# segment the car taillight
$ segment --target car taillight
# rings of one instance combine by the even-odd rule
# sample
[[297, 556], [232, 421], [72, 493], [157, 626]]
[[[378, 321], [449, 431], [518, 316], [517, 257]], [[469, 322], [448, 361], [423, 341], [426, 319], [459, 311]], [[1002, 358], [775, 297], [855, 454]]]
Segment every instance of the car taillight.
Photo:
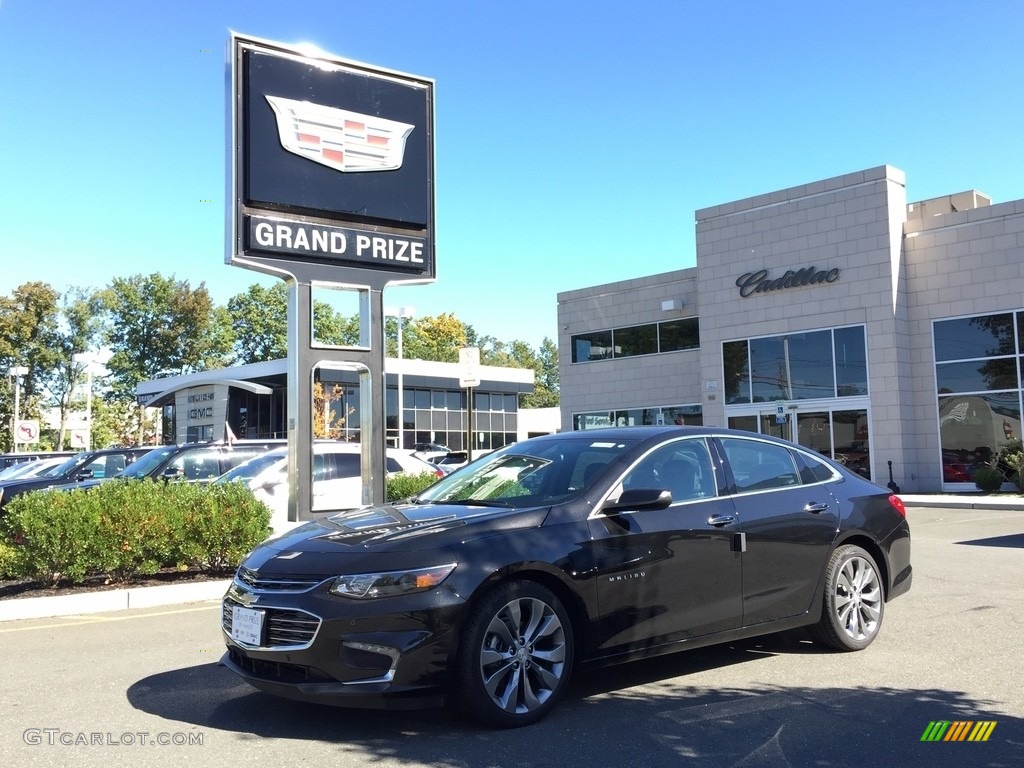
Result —
[[902, 499], [894, 494], [887, 497], [890, 504], [902, 517], [906, 518], [907, 510], [906, 512], [906, 507]]

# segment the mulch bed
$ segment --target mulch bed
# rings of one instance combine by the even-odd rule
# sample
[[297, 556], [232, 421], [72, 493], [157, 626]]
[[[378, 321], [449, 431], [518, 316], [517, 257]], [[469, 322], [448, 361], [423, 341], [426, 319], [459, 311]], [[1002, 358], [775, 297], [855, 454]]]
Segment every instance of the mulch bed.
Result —
[[12, 580], [0, 581], [0, 600], [76, 594], [130, 588], [201, 582], [205, 581], [229, 579], [232, 572], [190, 571], [182, 571], [167, 569], [155, 574], [140, 576], [127, 581], [112, 582], [105, 573], [87, 577], [83, 583], [75, 584], [65, 581], [53, 585], [31, 580]]

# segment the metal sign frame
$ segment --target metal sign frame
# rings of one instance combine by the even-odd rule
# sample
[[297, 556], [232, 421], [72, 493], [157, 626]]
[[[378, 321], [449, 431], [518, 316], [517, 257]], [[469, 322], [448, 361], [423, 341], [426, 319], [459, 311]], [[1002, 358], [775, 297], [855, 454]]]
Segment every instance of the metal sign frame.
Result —
[[[228, 56], [227, 264], [281, 277], [288, 283], [288, 380], [289, 521], [312, 519], [313, 384], [318, 369], [358, 370], [361, 407], [360, 431], [364, 504], [382, 504], [385, 500], [386, 461], [383, 288], [394, 284], [426, 284], [436, 279], [433, 239], [434, 217], [434, 80], [374, 67], [321, 52], [231, 33]], [[314, 341], [312, 288], [320, 285], [360, 292], [360, 346], [334, 348]], [[377, 151], [401, 135], [402, 142], [415, 135], [415, 162], [403, 169], [403, 156]], [[257, 79], [275, 83], [275, 93], [258, 92]], [[299, 113], [311, 109], [316, 113], [311, 120]], [[385, 114], [390, 107], [400, 114]]]

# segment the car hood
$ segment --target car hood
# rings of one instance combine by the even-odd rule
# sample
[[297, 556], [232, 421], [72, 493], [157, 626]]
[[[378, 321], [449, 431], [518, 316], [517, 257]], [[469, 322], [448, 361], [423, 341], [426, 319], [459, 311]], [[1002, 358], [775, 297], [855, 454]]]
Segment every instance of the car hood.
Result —
[[[300, 554], [323, 555], [329, 559], [340, 553], [360, 553], [409, 552], [438, 549], [469, 540], [483, 538], [508, 531], [539, 527], [547, 516], [549, 507], [513, 509], [471, 505], [428, 504], [368, 507], [333, 514], [302, 525], [274, 538], [267, 540], [251, 553], [243, 565], [251, 569], [261, 569], [272, 560], [276, 560], [273, 570], [294, 571], [295, 567], [287, 563]], [[302, 558], [304, 571], [316, 558]], [[337, 569], [337, 562], [332, 560], [328, 570]]]

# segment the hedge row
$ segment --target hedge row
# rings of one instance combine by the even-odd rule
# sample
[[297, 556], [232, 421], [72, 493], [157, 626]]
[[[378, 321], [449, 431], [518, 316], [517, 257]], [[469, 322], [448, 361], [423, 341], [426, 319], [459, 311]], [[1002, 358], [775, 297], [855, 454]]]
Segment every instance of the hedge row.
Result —
[[91, 575], [104, 574], [114, 582], [122, 582], [169, 567], [224, 572], [236, 566], [245, 554], [268, 535], [270, 512], [243, 484], [200, 485], [183, 483], [166, 484], [143, 480], [104, 483], [92, 488], [67, 491], [41, 491], [24, 494], [12, 499], [0, 524], [5, 544], [0, 550], [0, 576], [7, 578], [28, 578], [51, 585], [63, 581], [81, 583]]
[[[123, 582], [167, 568], [226, 572], [234, 569], [244, 556], [268, 535], [270, 512], [242, 483], [203, 485], [183, 483], [159, 483], [145, 480], [104, 483], [91, 488], [66, 491], [40, 491], [17, 496], [8, 504], [0, 525], [0, 579], [30, 578], [49, 585], [64, 581], [80, 583], [90, 576], [104, 574], [113, 582]], [[394, 475], [387, 479], [386, 497], [390, 501], [412, 497], [438, 479], [427, 472], [421, 475]]]

